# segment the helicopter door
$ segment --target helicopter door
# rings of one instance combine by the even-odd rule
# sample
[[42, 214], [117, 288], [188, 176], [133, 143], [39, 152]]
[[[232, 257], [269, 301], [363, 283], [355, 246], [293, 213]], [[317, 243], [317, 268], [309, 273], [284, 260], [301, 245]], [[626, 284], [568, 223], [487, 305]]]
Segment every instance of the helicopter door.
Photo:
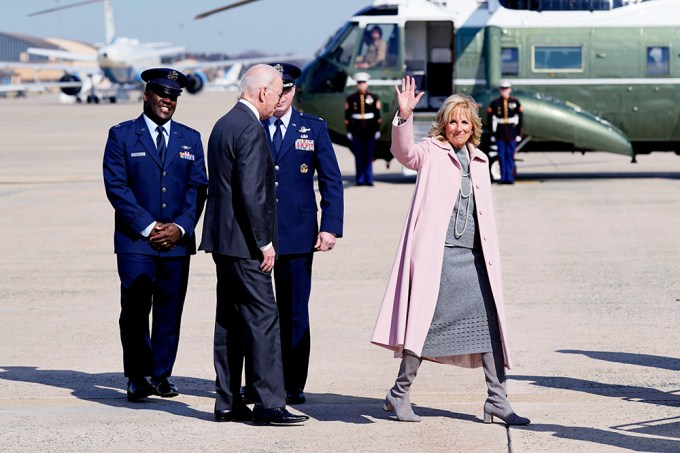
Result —
[[452, 21], [407, 21], [405, 25], [405, 59], [406, 73], [414, 77], [419, 89], [427, 92], [416, 108], [420, 110], [437, 110], [453, 90], [454, 41], [453, 26]]

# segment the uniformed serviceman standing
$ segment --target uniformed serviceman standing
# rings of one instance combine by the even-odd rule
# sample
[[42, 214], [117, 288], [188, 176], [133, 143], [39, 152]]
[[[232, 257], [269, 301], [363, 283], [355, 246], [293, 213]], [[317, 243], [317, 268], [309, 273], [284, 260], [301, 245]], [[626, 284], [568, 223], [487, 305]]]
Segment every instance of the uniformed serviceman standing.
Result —
[[[311, 289], [312, 263], [315, 251], [329, 251], [334, 248], [337, 237], [341, 237], [343, 232], [343, 184], [338, 164], [325, 121], [315, 116], [299, 112], [292, 107], [295, 91], [295, 80], [302, 72], [294, 65], [281, 63], [272, 65], [283, 73], [283, 95], [277, 105], [273, 117], [262, 122], [268, 135], [275, 164], [279, 243], [278, 256], [274, 269], [274, 276], [279, 316], [285, 385], [288, 404], [300, 404], [305, 402], [304, 390], [308, 372], [310, 349], [310, 328], [308, 307]], [[317, 218], [317, 205], [314, 187], [314, 176], [316, 172], [318, 179], [318, 186], [321, 198], [321, 215], [320, 228]]]
[[[110, 129], [103, 160], [103, 175], [107, 196], [115, 210], [114, 244], [121, 284], [121, 310], [119, 322], [123, 353], [124, 374], [128, 378], [127, 397], [132, 402], [154, 394], [164, 397], [178, 396], [177, 387], [169, 380], [177, 354], [181, 316], [188, 282], [190, 255], [196, 251], [194, 230], [204, 206], [207, 180], [201, 136], [193, 129], [171, 120], [176, 108], [177, 98], [189, 81], [185, 75], [172, 69], [157, 68], [143, 71], [140, 77], [147, 82], [144, 94], [143, 114], [136, 119], [120, 123]], [[153, 309], [152, 329], [149, 333], [149, 315]]]
[[345, 106], [345, 122], [347, 129], [347, 137], [352, 143], [352, 150], [355, 156], [356, 166], [356, 186], [364, 185], [373, 186], [373, 171], [372, 167], [374, 156], [375, 141], [380, 137], [380, 127], [381, 123], [380, 102], [378, 96], [368, 91], [369, 73], [360, 72], [353, 75], [357, 85], [357, 92], [348, 96]]
[[523, 112], [520, 103], [516, 98], [511, 96], [512, 89], [510, 81], [502, 80], [499, 84], [500, 96], [492, 101], [487, 112], [487, 123], [491, 129], [491, 141], [497, 143], [499, 160], [501, 168], [500, 184], [513, 184], [515, 176], [515, 165], [514, 161], [516, 144], [521, 141]]

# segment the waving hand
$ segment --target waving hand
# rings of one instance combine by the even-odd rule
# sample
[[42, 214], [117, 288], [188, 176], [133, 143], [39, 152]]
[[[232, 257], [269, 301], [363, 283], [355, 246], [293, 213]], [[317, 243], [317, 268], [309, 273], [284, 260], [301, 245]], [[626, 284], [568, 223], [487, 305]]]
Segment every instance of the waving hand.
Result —
[[399, 112], [398, 116], [405, 119], [410, 117], [414, 109], [424, 94], [424, 92], [415, 95], [416, 85], [415, 79], [407, 75], [406, 78], [402, 78], [401, 91], [399, 89], [398, 85], [395, 85], [395, 89], [397, 93], [397, 98], [399, 106]]

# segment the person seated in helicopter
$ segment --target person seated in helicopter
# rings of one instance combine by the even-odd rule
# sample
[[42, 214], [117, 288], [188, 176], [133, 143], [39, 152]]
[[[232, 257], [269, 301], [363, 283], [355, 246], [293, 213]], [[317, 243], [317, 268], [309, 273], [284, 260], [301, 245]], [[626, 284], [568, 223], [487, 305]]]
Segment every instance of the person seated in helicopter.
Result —
[[387, 52], [387, 43], [382, 39], [383, 31], [377, 24], [369, 30], [367, 38], [368, 45], [362, 46], [364, 47], [364, 51], [362, 55], [357, 56], [355, 66], [358, 68], [372, 68], [378, 66], [383, 65], [385, 61]]

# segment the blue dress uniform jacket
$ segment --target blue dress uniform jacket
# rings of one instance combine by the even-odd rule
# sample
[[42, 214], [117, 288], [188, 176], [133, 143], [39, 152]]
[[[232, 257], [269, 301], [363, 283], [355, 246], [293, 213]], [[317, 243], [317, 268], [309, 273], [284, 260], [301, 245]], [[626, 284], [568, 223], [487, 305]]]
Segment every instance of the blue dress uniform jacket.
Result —
[[[278, 217], [279, 247], [276, 251], [281, 254], [313, 253], [318, 230], [332, 233], [339, 237], [343, 235], [343, 184], [341, 175], [325, 121], [315, 116], [306, 113], [302, 114], [293, 109], [289, 123], [278, 156], [272, 151], [275, 164], [277, 184], [276, 188]], [[314, 176], [317, 172], [319, 190], [321, 197], [321, 220], [319, 225], [317, 217], [318, 210], [314, 188]], [[271, 147], [271, 139], [269, 128], [265, 126]]]
[[[194, 229], [203, 209], [208, 182], [206, 174], [203, 149], [199, 132], [173, 120], [164, 163], [163, 163], [142, 115], [136, 119], [120, 123], [110, 129], [103, 160], [104, 180], [107, 196], [115, 210], [115, 223], [114, 244], [116, 253], [130, 253], [170, 257], [194, 254], [196, 249]], [[141, 233], [154, 221], [176, 223], [186, 232], [174, 249], [164, 252], [156, 251]]]

